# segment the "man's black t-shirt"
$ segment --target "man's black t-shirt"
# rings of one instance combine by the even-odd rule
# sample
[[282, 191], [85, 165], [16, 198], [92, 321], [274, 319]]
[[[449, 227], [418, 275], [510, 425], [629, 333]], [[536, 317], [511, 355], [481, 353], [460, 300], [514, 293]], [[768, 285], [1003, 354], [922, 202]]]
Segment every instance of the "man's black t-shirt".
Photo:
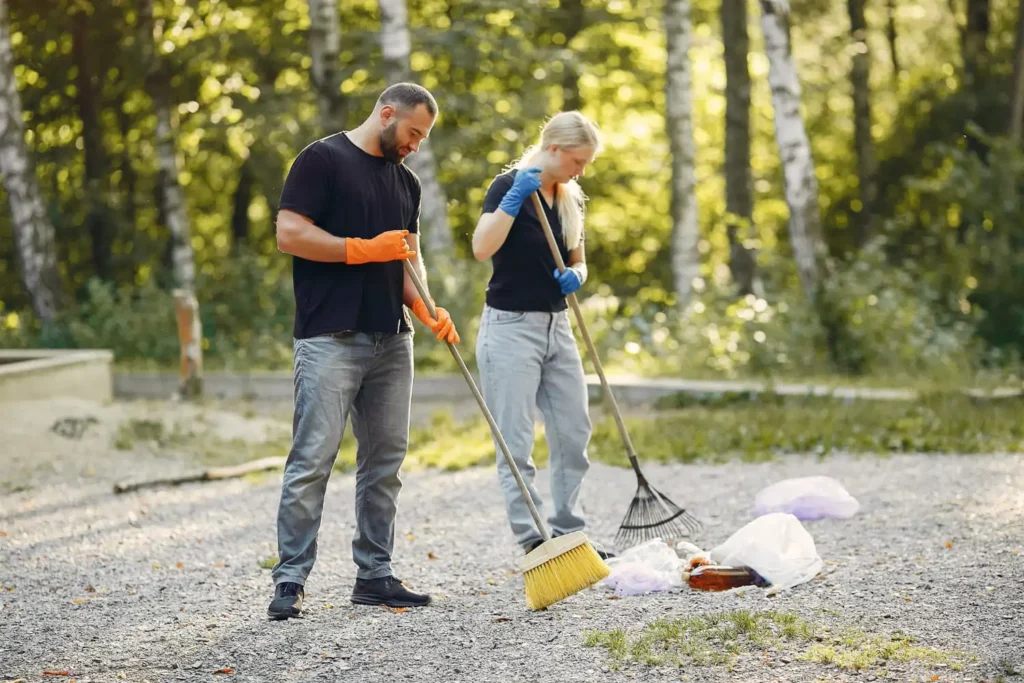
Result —
[[[524, 202], [511, 227], [504, 243], [492, 257], [493, 273], [486, 292], [486, 301], [489, 306], [502, 310], [555, 312], [567, 309], [566, 299], [553, 275], [556, 265], [532, 200], [528, 197]], [[495, 177], [485, 196], [482, 213], [496, 212], [501, 201], [513, 184], [516, 170]], [[560, 249], [563, 261], [569, 265], [569, 251], [565, 246], [557, 207], [549, 207], [542, 197], [545, 213]]]
[[[317, 226], [335, 236], [369, 239], [383, 232], [402, 229], [417, 233], [421, 193], [419, 179], [406, 167], [366, 153], [352, 142], [345, 133], [337, 133], [312, 143], [300, 152], [290, 170], [282, 192], [280, 207], [307, 217]], [[403, 305], [404, 267], [401, 261], [353, 265], [318, 262], [293, 256], [293, 278], [296, 308], [293, 336], [300, 339], [323, 334], [354, 330], [366, 332], [399, 332], [411, 329]]]

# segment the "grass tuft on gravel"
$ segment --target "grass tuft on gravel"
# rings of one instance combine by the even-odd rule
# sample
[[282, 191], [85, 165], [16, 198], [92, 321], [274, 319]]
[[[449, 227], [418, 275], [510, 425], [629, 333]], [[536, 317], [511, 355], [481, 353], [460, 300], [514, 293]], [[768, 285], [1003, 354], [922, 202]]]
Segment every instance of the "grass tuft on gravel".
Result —
[[607, 649], [610, 667], [620, 668], [628, 664], [654, 667], [667, 665], [680, 667], [693, 666], [731, 665], [738, 656], [772, 649], [780, 653], [790, 653], [791, 658], [814, 663], [834, 665], [840, 669], [853, 670], [884, 666], [890, 662], [916, 662], [959, 670], [970, 657], [962, 653], [929, 648], [916, 644], [913, 638], [902, 634], [874, 635], [852, 629], [833, 634], [825, 627], [811, 623], [794, 614], [771, 611], [757, 612], [740, 610], [671, 620], [658, 620], [633, 633], [620, 630], [586, 632], [584, 646]]

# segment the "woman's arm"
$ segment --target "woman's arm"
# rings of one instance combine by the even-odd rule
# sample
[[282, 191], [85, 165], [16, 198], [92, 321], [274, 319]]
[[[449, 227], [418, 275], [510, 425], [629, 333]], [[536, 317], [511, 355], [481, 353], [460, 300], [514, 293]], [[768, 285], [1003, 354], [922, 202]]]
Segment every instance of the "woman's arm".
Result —
[[474, 231], [472, 239], [473, 254], [477, 260], [484, 261], [492, 257], [505, 242], [515, 218], [499, 208], [493, 212], [483, 214], [480, 218]]

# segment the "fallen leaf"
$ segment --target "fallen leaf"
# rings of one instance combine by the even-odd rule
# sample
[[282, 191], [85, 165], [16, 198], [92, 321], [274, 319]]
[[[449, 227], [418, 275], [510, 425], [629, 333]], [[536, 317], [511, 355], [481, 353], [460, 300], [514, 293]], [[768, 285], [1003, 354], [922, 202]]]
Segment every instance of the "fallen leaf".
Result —
[[407, 535], [407, 540], [409, 541], [413, 541], [415, 540], [415, 536], [411, 533]]
[[912, 598], [908, 596], [905, 596], [904, 599], [905, 601], [910, 602], [912, 601]]
[[493, 578], [488, 578], [486, 582], [490, 585], [496, 585], [496, 583]]
[[7, 531], [0, 531], [0, 537], [7, 537], [8, 534]]
[[488, 595], [488, 592], [486, 591], [482, 591], [481, 590], [480, 595], [484, 596]]
[[73, 600], [74, 604], [83, 604], [89, 601], [88, 600], [87, 598], [76, 598]]
[[390, 612], [394, 613], [398, 613], [409, 612], [411, 608], [405, 607], [401, 607], [393, 608], [389, 607], [387, 608]]
[[932, 681], [937, 681], [939, 680], [939, 676], [938, 675], [934, 675], [929, 679]]
[[498, 622], [507, 622], [511, 621], [511, 619], [507, 617], [498, 617], [493, 621]]
[[606, 598], [609, 600], [617, 600], [621, 599], [617, 596], [613, 595]]
[[436, 555], [432, 552], [428, 552], [427, 555], [428, 559], [433, 560], [434, 560], [438, 559]]
[[121, 679], [125, 679], [126, 678], [126, 674], [123, 672], [121, 672], [117, 674], [117, 678]]
[[225, 667], [222, 668], [217, 670], [212, 673], [216, 674], [233, 674], [234, 672], [235, 671], [231, 668]]
[[183, 563], [179, 562], [175, 564], [177, 569], [182, 569], [183, 567]]
[[154, 570], [155, 569], [159, 569], [161, 568], [159, 563], [154, 562], [152, 566]]
[[330, 603], [327, 603], [326, 606], [327, 609], [334, 609], [334, 605]]
[[216, 568], [223, 568], [226, 566], [226, 562], [223, 560], [219, 560], [215, 562], [214, 562], [213, 566]]
[[953, 546], [953, 542], [949, 541], [948, 540], [945, 544], [945, 546], [947, 549], [951, 549]]
[[65, 670], [44, 670], [41, 675], [50, 676], [70, 676], [70, 672]]
[[86, 586], [84, 590], [91, 593], [96, 592], [96, 589], [91, 584]]

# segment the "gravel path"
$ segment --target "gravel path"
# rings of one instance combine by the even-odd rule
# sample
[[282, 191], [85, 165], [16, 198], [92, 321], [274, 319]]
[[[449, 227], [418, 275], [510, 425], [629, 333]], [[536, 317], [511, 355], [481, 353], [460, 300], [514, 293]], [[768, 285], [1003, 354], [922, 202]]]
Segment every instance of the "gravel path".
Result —
[[[301, 620], [268, 623], [264, 613], [272, 591], [269, 572], [257, 564], [274, 553], [274, 520], [281, 476], [201, 484], [115, 496], [107, 479], [69, 480], [0, 497], [0, 680], [64, 680], [41, 675], [44, 670], [68, 671], [76, 681], [468, 681], [765, 681], [872, 680], [887, 673], [889, 680], [991, 681], [1011, 668], [1024, 669], [1024, 555], [1024, 456], [906, 456], [887, 458], [840, 456], [821, 461], [794, 455], [772, 463], [649, 467], [651, 478], [674, 499], [690, 503], [707, 524], [699, 545], [713, 546], [749, 520], [754, 494], [764, 485], [784, 477], [823, 473], [839, 478], [863, 505], [853, 520], [807, 523], [827, 567], [818, 579], [768, 600], [759, 589], [713, 595], [680, 591], [614, 601], [603, 587], [587, 591], [538, 614], [525, 609], [521, 577], [512, 573], [518, 558], [505, 522], [492, 467], [451, 474], [406, 474], [397, 529], [396, 574], [437, 597], [433, 607], [403, 613], [350, 605], [348, 598], [354, 576], [349, 547], [353, 518], [353, 478], [336, 475], [330, 486], [317, 566], [307, 585], [306, 616]], [[790, 611], [821, 625], [855, 627], [883, 635], [902, 629], [927, 647], [959, 650], [975, 657], [961, 672], [917, 661], [857, 672], [801, 661], [796, 653], [774, 652], [741, 655], [731, 667], [648, 668], [631, 664], [616, 671], [603, 649], [582, 647], [590, 629], [636, 629], [652, 620], [737, 609]], [[592, 540], [608, 544], [635, 488], [630, 472], [594, 464], [585, 498]]]

